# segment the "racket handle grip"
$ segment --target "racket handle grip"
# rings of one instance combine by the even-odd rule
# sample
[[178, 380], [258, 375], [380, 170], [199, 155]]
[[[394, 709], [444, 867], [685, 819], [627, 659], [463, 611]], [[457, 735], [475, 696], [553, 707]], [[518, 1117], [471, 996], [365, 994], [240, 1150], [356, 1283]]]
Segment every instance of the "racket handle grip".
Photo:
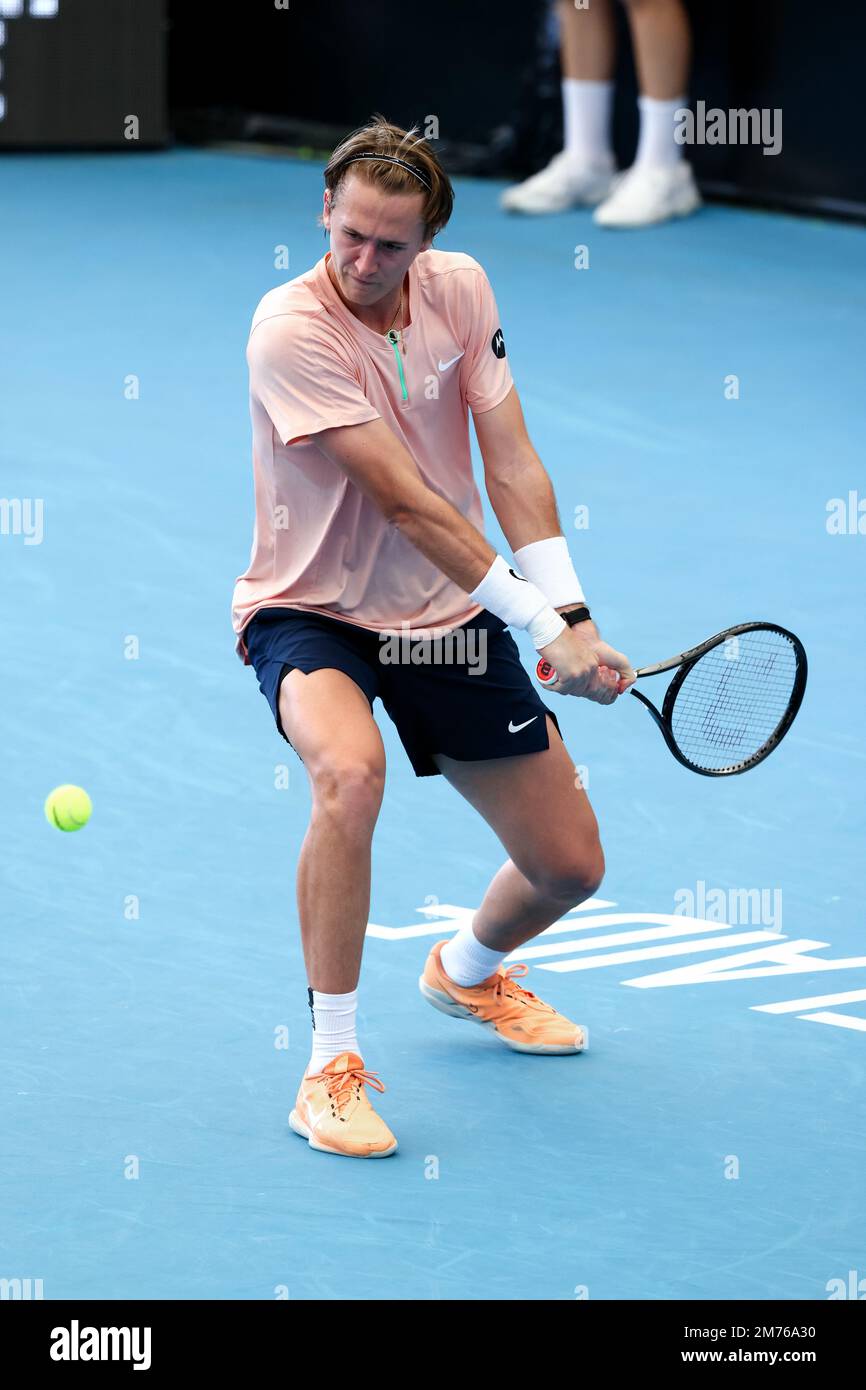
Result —
[[[536, 669], [536, 676], [540, 684], [547, 687], [557, 680], [557, 673], [554, 667], [544, 658], [539, 658]], [[619, 684], [619, 673], [601, 664], [598, 669], [602, 674], [605, 681], [608, 685]]]

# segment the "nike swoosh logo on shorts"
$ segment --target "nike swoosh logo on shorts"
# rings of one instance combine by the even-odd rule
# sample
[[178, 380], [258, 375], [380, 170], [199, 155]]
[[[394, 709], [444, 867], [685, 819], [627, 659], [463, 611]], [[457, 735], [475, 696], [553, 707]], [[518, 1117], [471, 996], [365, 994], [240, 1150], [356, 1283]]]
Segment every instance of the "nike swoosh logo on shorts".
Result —
[[445, 370], [461, 358], [465, 352], [461, 352], [444, 364], [440, 358], [439, 361], [438, 368], [440, 372]]
[[508, 731], [511, 733], [518, 732], [533, 722], [539, 716], [533, 716], [532, 718], [519, 725], [514, 725], [512, 721], [509, 722]]

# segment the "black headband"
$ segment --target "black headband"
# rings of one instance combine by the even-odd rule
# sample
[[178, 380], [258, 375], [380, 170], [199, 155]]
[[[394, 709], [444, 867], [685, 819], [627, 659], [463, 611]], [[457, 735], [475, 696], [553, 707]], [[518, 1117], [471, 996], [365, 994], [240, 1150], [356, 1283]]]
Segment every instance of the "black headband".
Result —
[[415, 167], [398, 157], [374, 152], [365, 152], [350, 157], [345, 163], [347, 165], [359, 159], [373, 159], [392, 163], [402, 167], [414, 175], [425, 187], [428, 191], [432, 191], [432, 186], [426, 174], [422, 173]]

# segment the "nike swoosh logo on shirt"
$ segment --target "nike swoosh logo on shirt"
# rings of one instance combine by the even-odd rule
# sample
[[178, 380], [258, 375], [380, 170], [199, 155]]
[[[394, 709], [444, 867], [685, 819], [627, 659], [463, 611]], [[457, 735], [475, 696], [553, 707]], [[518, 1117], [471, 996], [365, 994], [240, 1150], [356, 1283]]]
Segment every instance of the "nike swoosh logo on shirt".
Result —
[[461, 352], [444, 364], [440, 358], [439, 361], [438, 368], [440, 372], [445, 370], [461, 358], [465, 352]]
[[509, 722], [508, 731], [511, 733], [517, 732], [531, 724], [539, 716], [533, 716], [532, 718], [519, 725], [514, 725], [512, 721]]

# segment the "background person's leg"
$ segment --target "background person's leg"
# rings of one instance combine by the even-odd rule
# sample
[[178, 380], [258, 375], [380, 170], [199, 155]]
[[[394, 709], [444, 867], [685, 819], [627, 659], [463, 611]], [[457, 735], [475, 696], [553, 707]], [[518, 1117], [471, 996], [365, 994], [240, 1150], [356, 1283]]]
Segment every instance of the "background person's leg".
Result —
[[546, 168], [503, 193], [500, 202], [507, 210], [531, 213], [557, 212], [576, 205], [592, 205], [604, 197], [610, 188], [615, 169], [610, 132], [616, 56], [616, 29], [612, 0], [593, 0], [588, 9], [577, 10], [570, 0], [560, 0], [557, 6], [560, 30], [564, 145]]
[[639, 85], [639, 140], [634, 162], [617, 183], [609, 198], [596, 210], [595, 219], [600, 225], [630, 227], [652, 224], [693, 211], [701, 204], [690, 166], [684, 160], [684, 147], [675, 141], [676, 112], [686, 105], [691, 61], [691, 28], [682, 0], [625, 0]]
[[587, 9], [579, 10], [568, 0], [558, 0], [560, 31], [564, 141], [564, 151], [576, 162], [593, 164], [612, 159], [611, 121], [616, 60], [616, 31], [612, 0], [595, 0]]
[[681, 0], [623, 0], [627, 11], [640, 94], [660, 101], [668, 101], [682, 97], [688, 90], [691, 56], [691, 33], [688, 16]]
[[562, 77], [581, 80], [612, 81], [615, 75], [616, 53], [616, 27], [612, 0], [592, 0], [587, 9], [577, 9], [571, 0], [558, 0], [557, 6], [560, 28], [560, 48]]

